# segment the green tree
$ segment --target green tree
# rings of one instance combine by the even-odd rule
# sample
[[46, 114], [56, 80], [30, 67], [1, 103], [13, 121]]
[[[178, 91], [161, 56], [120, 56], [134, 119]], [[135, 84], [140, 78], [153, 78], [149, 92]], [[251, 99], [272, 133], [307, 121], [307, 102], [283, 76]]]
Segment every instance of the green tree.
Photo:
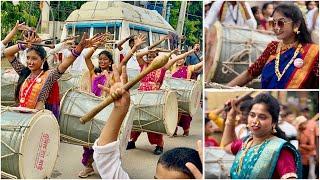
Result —
[[[201, 45], [202, 37], [202, 2], [200, 1], [189, 1], [188, 4], [187, 8], [187, 12], [184, 25], [184, 31], [183, 35], [185, 35], [186, 39], [185, 44], [189, 46], [191, 46], [195, 43], [199, 41]], [[170, 13], [171, 15], [169, 21], [170, 25], [175, 29], [176, 29], [178, 21], [181, 3], [181, 1], [170, 1], [171, 5]]]
[[[28, 26], [32, 27], [36, 27], [40, 16], [39, 2], [35, 1], [20, 1], [18, 5], [13, 5], [11, 1], [4, 1], [2, 2], [1, 3], [1, 36], [2, 38], [6, 36], [11, 30], [15, 25], [16, 21], [18, 20], [21, 22], [25, 22]], [[15, 38], [17, 39], [17, 35]]]

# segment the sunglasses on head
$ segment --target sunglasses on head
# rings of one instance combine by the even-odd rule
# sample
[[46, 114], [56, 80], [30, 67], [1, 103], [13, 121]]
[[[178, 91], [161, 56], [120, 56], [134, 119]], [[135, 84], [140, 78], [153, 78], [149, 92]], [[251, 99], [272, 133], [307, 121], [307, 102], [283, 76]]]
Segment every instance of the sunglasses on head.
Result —
[[286, 21], [285, 19], [273, 20], [275, 19], [271, 20], [270, 19], [269, 24], [272, 28], [276, 27], [276, 25], [281, 28], [282, 28], [286, 25], [284, 24], [292, 23], [292, 21]]

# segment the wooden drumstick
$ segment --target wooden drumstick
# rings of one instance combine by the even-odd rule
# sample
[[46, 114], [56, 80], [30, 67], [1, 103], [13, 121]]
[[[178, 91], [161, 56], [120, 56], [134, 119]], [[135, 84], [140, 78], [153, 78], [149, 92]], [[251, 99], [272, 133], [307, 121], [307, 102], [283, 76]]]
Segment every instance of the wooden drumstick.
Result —
[[55, 47], [55, 45], [51, 44], [50, 45], [38, 43], [30, 43], [18, 40], [17, 43], [25, 44], [29, 44], [37, 46], [41, 46], [48, 47], [52, 49], [56, 48]]
[[[137, 83], [145, 76], [152, 71], [160, 68], [167, 64], [169, 57], [176, 51], [172, 51], [167, 55], [161, 55], [156, 57], [147, 68], [143, 70], [140, 74], [131, 81], [125, 84], [123, 88], [127, 91]], [[112, 95], [109, 95], [100, 103], [90, 111], [87, 113], [82, 117], [80, 119], [81, 124], [84, 124], [89, 121], [93, 119], [93, 117], [97, 114], [104, 108], [113, 102], [115, 100], [111, 97], [113, 96], [117, 96], [114, 94], [110, 94]]]
[[[246, 96], [249, 96], [254, 93], [254, 91], [250, 91], [252, 92], [249, 92], [237, 98], [235, 102], [235, 105], [239, 104], [242, 100], [243, 101]], [[225, 111], [229, 111], [231, 108], [231, 104], [229, 105], [230, 104], [226, 105], [225, 105], [223, 109]]]

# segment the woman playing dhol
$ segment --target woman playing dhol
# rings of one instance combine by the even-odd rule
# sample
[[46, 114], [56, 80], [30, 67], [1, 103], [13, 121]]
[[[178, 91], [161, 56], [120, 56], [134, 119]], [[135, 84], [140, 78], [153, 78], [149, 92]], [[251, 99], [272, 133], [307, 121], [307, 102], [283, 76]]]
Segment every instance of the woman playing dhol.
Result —
[[278, 101], [269, 94], [261, 93], [254, 98], [250, 107], [249, 106], [248, 127], [252, 134], [242, 139], [236, 139], [235, 130], [235, 121], [236, 113], [235, 100], [231, 100], [231, 109], [228, 113], [221, 144], [228, 151], [236, 155], [235, 159], [231, 168], [231, 178], [242, 179], [267, 179], [274, 178], [278, 179], [287, 178], [301, 178], [302, 176], [301, 158], [299, 153], [294, 146], [287, 141], [285, 134], [278, 126], [278, 120], [280, 109]]
[[299, 8], [293, 5], [282, 4], [276, 7], [272, 15], [273, 20], [270, 23], [276, 36], [281, 42], [272, 41], [267, 47], [262, 54], [256, 61], [255, 63], [250, 66], [248, 70], [244, 72], [227, 84], [230, 86], [243, 86], [261, 74], [261, 84], [263, 89], [282, 89], [289, 88], [312, 89], [319, 89], [319, 52], [318, 45], [312, 43], [311, 36], [307, 29], [303, 16]]
[[[59, 89], [57, 81], [61, 76], [80, 54], [84, 48], [89, 46], [96, 41], [91, 39], [86, 40], [88, 34], [84, 34], [78, 46], [72, 50], [72, 54], [56, 68], [49, 70], [48, 64], [46, 60], [46, 52], [43, 47], [39, 46], [32, 46], [31, 43], [38, 42], [42, 41], [37, 36], [35, 32], [29, 31], [27, 37], [25, 37], [27, 45], [21, 44], [14, 45], [4, 50], [4, 55], [18, 74], [19, 78], [17, 88], [15, 93], [16, 99], [19, 103], [19, 107], [24, 107], [32, 109], [46, 109], [51, 110], [57, 119], [59, 118], [59, 106], [60, 102], [59, 95]], [[17, 59], [15, 55], [19, 50], [23, 50], [28, 47], [29, 48], [27, 51], [27, 68]]]

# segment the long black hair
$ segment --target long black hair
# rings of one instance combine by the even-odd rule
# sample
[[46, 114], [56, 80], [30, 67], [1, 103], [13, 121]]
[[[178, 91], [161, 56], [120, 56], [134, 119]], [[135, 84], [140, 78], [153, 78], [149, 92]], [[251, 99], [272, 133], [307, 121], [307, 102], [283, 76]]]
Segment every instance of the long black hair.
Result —
[[[105, 51], [100, 52], [98, 56], [100, 57], [100, 55], [106, 55], [108, 58], [110, 62], [111, 60], [111, 66], [108, 67], [110, 72], [111, 70], [112, 72], [112, 64], [114, 63], [112, 54], [108, 51], [104, 50]], [[101, 67], [100, 66], [97, 68], [95, 68], [94, 72], [97, 73], [101, 73], [102, 71]]]
[[282, 14], [286, 17], [292, 20], [295, 25], [296, 23], [296, 25], [300, 23], [300, 25], [298, 31], [300, 31], [300, 33], [296, 35], [297, 39], [300, 43], [312, 43], [311, 35], [307, 28], [303, 15], [299, 8], [295, 5], [287, 4], [280, 4], [280, 5], [276, 7], [272, 14], [272, 18], [275, 12], [278, 12]]
[[262, 93], [258, 95], [253, 99], [251, 104], [249, 108], [251, 112], [253, 105], [258, 104], [265, 104], [267, 107], [267, 111], [271, 114], [272, 118], [272, 123], [276, 124], [275, 128], [277, 132], [274, 135], [287, 141], [288, 141], [288, 138], [287, 138], [285, 133], [280, 129], [278, 125], [280, 109], [280, 105], [276, 98], [267, 93]]
[[[15, 90], [15, 100], [18, 101], [19, 99], [19, 94], [21, 86], [27, 77], [31, 74], [31, 70], [27, 67], [24, 67], [21, 72], [20, 76], [19, 77], [17, 86]], [[49, 70], [49, 66], [46, 60], [45, 61], [46, 57], [47, 54], [45, 50], [42, 46], [33, 46], [27, 50], [27, 53], [31, 51], [35, 51], [40, 57], [42, 61], [44, 61], [43, 67], [43, 71], [45, 71]]]

